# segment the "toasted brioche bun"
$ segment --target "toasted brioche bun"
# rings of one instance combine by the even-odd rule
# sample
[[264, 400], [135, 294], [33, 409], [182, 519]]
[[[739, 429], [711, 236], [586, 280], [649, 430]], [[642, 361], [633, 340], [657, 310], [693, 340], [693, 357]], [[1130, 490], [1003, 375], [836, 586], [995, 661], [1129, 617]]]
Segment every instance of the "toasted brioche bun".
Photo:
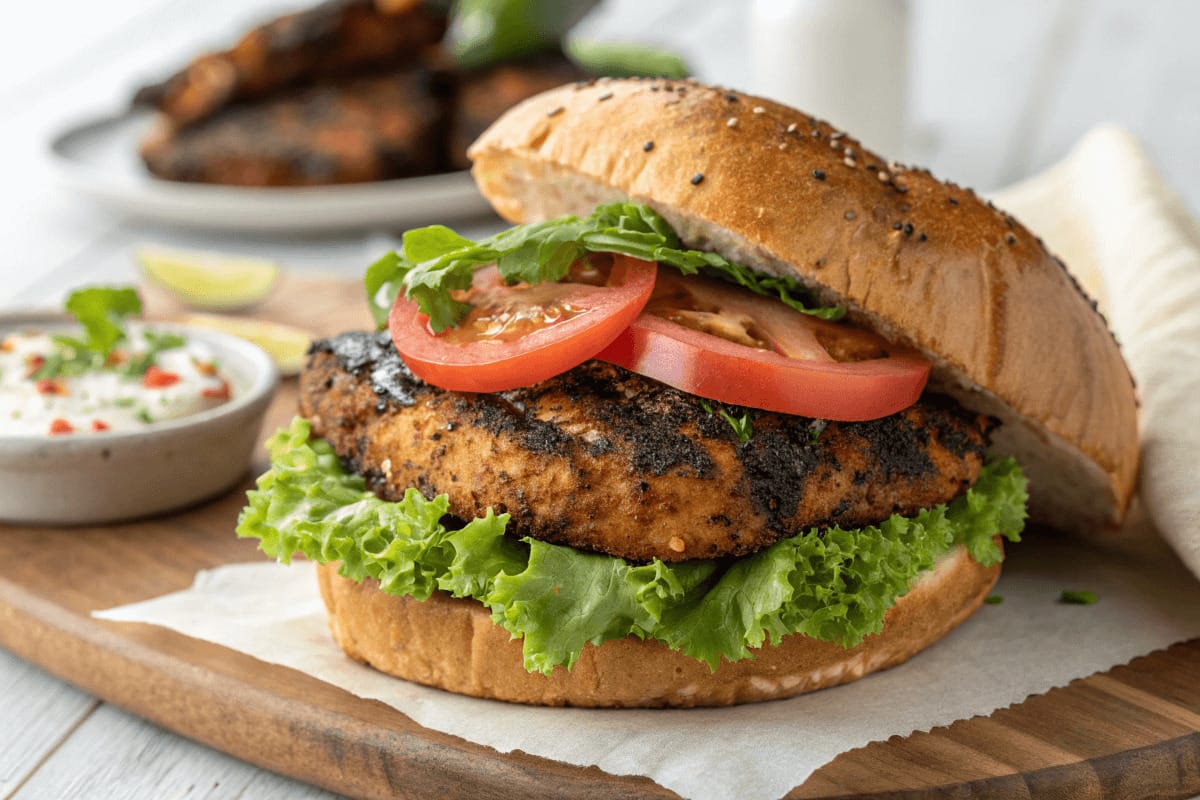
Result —
[[382, 593], [373, 579], [360, 583], [338, 576], [336, 563], [317, 566], [319, 581], [334, 638], [350, 657], [400, 678], [462, 694], [527, 704], [602, 707], [719, 706], [783, 698], [855, 680], [869, 673], [901, 663], [957, 626], [981, 604], [999, 575], [999, 565], [981, 567], [960, 545], [945, 557], [885, 614], [884, 630], [851, 649], [797, 634], [786, 636], [778, 646], [767, 645], [756, 651], [756, 657], [734, 663], [723, 662], [714, 673], [703, 663], [672, 650], [657, 641], [628, 638], [587, 646], [571, 671], [558, 666], [549, 677], [524, 670], [521, 641], [493, 622], [489, 611], [478, 601], [452, 598], [438, 591], [424, 602]]
[[1135, 394], [1130, 376], [1105, 322], [1065, 269], [1026, 228], [965, 189], [938, 181], [926, 172], [893, 166], [823, 122], [776, 103], [687, 81], [601, 80], [590, 84], [561, 87], [523, 102], [498, 120], [472, 147], [473, 173], [482, 191], [502, 216], [517, 223], [590, 212], [597, 203], [630, 198], [662, 213], [690, 247], [713, 250], [765, 273], [793, 275], [824, 303], [846, 305], [853, 320], [923, 351], [935, 363], [930, 387], [951, 394], [965, 407], [997, 417], [1003, 424], [994, 437], [994, 451], [1016, 457], [1030, 478], [1031, 517], [1076, 532], [1116, 526], [1124, 516], [1134, 487], [1138, 457]]

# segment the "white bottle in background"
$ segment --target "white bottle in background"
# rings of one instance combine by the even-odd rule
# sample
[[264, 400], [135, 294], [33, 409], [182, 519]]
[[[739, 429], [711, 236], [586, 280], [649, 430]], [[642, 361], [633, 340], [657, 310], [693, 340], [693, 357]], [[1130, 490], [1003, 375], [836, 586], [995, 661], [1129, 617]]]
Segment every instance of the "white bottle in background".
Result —
[[749, 37], [754, 92], [788, 104], [825, 119], [859, 139], [868, 148], [891, 160], [903, 159], [905, 147], [905, 94], [908, 72], [908, 13], [906, 0], [752, 0]]

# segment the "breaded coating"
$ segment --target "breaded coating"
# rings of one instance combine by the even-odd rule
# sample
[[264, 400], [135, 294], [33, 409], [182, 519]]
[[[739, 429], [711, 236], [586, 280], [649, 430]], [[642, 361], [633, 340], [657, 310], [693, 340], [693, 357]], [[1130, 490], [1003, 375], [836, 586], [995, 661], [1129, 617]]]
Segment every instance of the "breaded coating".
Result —
[[349, 333], [315, 344], [301, 382], [301, 412], [351, 469], [365, 477], [370, 488], [384, 499], [399, 499], [410, 486], [426, 495], [449, 494], [452, 513], [468, 519], [490, 508], [513, 515], [508, 532], [643, 562], [656, 557], [666, 561], [748, 554], [814, 526], [853, 527], [878, 522], [894, 513], [908, 514], [955, 498], [978, 478], [990, 421], [965, 413], [948, 402], [924, 402], [886, 419], [855, 423], [828, 423], [768, 412], [751, 411], [753, 435], [743, 443], [726, 420], [708, 412], [697, 398], [614, 366], [593, 361], [532, 387], [496, 394], [455, 393], [428, 386], [407, 371], [386, 334]]
[[419, 2], [391, 2], [364, 0], [328, 0], [312, 8], [275, 19], [250, 30], [230, 50], [205, 54], [163, 82], [142, 88], [133, 99], [136, 104], [157, 107], [175, 125], [181, 127], [197, 123], [234, 102], [262, 97], [287, 86], [391, 66], [417, 63], [424, 49], [437, 43], [446, 30], [446, 12]]
[[176, 129], [169, 124], [147, 137], [142, 146], [142, 157], [152, 174], [171, 180], [249, 186], [297, 186], [361, 182], [426, 174], [440, 165], [445, 115], [430, 75], [419, 70], [399, 73], [341, 79], [299, 89], [292, 89], [253, 104], [235, 105], [191, 127]]

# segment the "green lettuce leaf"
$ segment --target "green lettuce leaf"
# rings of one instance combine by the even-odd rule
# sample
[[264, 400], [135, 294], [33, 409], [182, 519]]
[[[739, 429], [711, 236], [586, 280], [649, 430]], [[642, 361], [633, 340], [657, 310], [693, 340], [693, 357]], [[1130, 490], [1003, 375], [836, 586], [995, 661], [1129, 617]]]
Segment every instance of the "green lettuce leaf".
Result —
[[354, 580], [377, 579], [384, 592], [424, 599], [435, 589], [478, 600], [490, 608], [494, 621], [522, 640], [526, 669], [549, 674], [555, 666], [573, 666], [585, 644], [632, 636], [656, 639], [711, 666], [753, 657], [752, 649], [795, 632], [850, 647], [882, 628], [883, 615], [920, 575], [958, 543], [984, 565], [1001, 560], [996, 534], [1017, 542], [1025, 520], [1026, 480], [1011, 458], [986, 465], [974, 487], [951, 503], [858, 529], [812, 529], [745, 558], [631, 565], [621, 559], [504, 535], [509, 517], [489, 513], [456, 529], [447, 527], [449, 508], [445, 495], [429, 501], [412, 488], [399, 503], [383, 501], [366, 490], [362, 479], [345, 471], [328, 443], [311, 437], [310, 423], [298, 418], [268, 441], [273, 463], [250, 493], [237, 527], [238, 536], [259, 538], [262, 551], [286, 563], [298, 552], [317, 562], [341, 561], [340, 574]]
[[378, 327], [385, 327], [390, 307], [402, 289], [428, 317], [434, 333], [456, 325], [470, 308], [452, 297], [452, 291], [468, 289], [475, 269], [495, 263], [506, 281], [534, 283], [564, 279], [572, 262], [587, 252], [619, 253], [671, 266], [685, 275], [701, 273], [728, 281], [760, 294], [775, 297], [796, 310], [825, 319], [839, 319], [845, 314], [842, 307], [813, 307], [801, 286], [794, 279], [760, 275], [715, 253], [684, 249], [678, 236], [661, 216], [646, 206], [633, 203], [615, 203], [599, 206], [587, 217], [566, 216], [543, 222], [520, 225], [475, 243], [440, 224], [405, 232], [400, 253], [389, 252], [369, 267], [364, 279], [368, 303]]

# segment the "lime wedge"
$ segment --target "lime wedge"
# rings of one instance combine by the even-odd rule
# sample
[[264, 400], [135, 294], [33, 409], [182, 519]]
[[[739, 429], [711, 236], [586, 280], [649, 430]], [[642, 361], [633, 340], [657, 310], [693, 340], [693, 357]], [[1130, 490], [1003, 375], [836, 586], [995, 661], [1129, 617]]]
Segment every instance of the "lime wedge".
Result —
[[169, 249], [151, 246], [143, 246], [136, 249], [135, 256], [147, 278], [175, 294], [189, 306], [206, 310], [229, 311], [253, 305], [266, 298], [278, 277], [279, 269], [275, 263], [264, 259], [210, 252]]
[[221, 316], [206, 314], [190, 314], [180, 319], [183, 324], [221, 331], [247, 340], [259, 346], [270, 355], [284, 377], [300, 373], [312, 337], [308, 332], [292, 326], [246, 317]]

